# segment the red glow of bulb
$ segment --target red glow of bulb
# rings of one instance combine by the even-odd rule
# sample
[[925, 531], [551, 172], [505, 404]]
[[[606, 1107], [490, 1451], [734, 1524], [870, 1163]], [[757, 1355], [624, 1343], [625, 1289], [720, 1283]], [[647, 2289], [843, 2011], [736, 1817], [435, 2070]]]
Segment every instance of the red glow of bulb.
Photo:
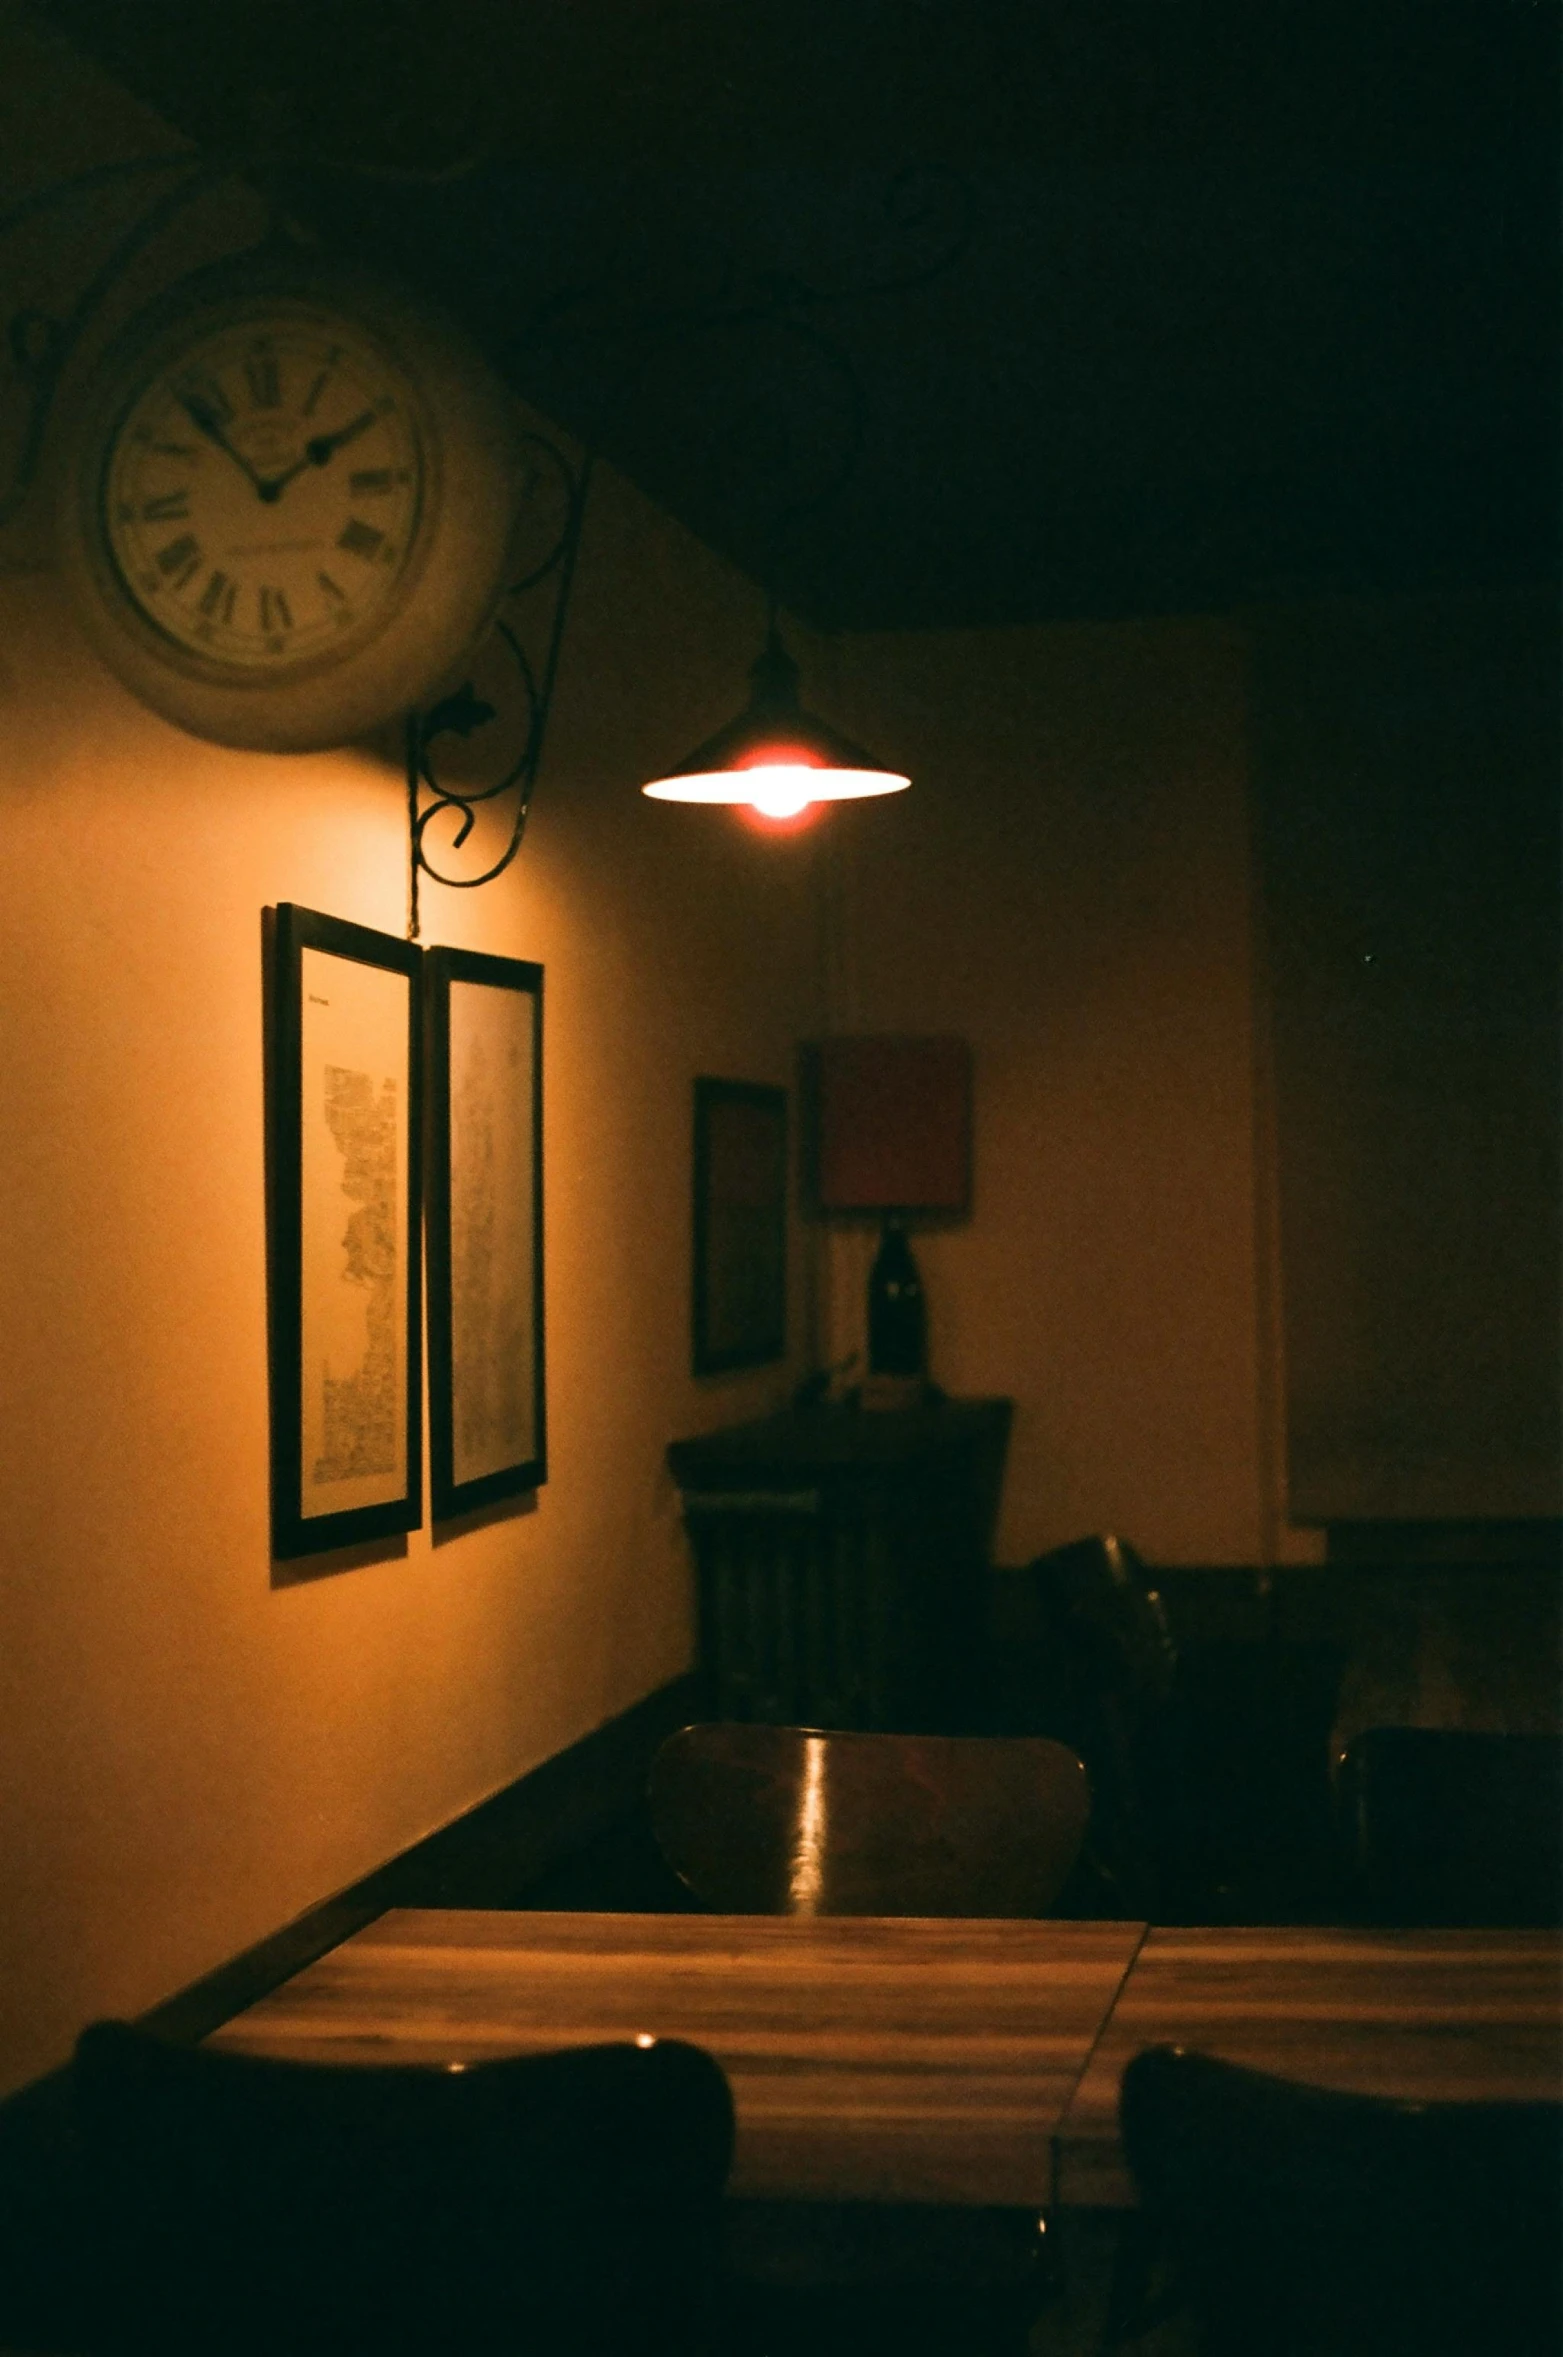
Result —
[[751, 802], [732, 805], [737, 817], [750, 830], [767, 837], [792, 836], [807, 832], [823, 818], [828, 805], [821, 801], [812, 801], [795, 813], [780, 817], [773, 817], [756, 808]]
[[759, 767], [818, 768], [825, 766], [819, 754], [809, 748], [778, 742], [759, 746], [747, 753], [734, 766], [743, 770]]

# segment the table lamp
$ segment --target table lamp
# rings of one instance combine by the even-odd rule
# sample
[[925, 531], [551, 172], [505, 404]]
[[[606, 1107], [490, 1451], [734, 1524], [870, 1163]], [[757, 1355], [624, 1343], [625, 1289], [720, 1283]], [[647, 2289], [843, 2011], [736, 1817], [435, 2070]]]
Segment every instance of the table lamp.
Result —
[[813, 1044], [805, 1051], [805, 1102], [809, 1115], [813, 1207], [826, 1216], [878, 1215], [882, 1233], [868, 1284], [868, 1379], [862, 1394], [864, 1405], [911, 1406], [926, 1395], [926, 1318], [923, 1292], [906, 1227], [913, 1216], [965, 1214], [971, 1203], [971, 1051], [961, 1038], [873, 1035], [833, 1037]]

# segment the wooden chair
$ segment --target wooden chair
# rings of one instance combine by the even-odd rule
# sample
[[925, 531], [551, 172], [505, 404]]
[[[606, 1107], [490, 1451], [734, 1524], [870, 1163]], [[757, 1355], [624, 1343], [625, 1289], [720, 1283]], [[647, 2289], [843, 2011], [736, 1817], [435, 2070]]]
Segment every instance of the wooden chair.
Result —
[[703, 2051], [672, 2041], [607, 2045], [451, 2067], [305, 2064], [174, 2045], [132, 2025], [106, 2021], [85, 2031], [76, 2050], [76, 2093], [87, 2158], [93, 2350], [155, 2357], [424, 2357], [535, 2352], [537, 2357], [654, 2357], [713, 2346], [720, 2201], [732, 2150], [733, 2112], [723, 2073]]
[[1101, 1684], [1147, 1702], [1164, 1703], [1170, 1698], [1177, 1670], [1177, 1650], [1164, 1604], [1143, 1561], [1129, 1543], [1110, 1533], [1073, 1541], [1033, 1560], [1031, 1576], [1044, 1586], [1055, 1609], [1068, 1621], [1082, 1649], [1090, 1652]]
[[1563, 1745], [1550, 1736], [1384, 1726], [1367, 1729], [1350, 1742], [1339, 1765], [1338, 1802], [1349, 1876], [1358, 1912], [1380, 1923], [1555, 1925], [1563, 1918]]
[[1137, 2055], [1123, 2076], [1122, 2138], [1141, 2196], [1144, 2223], [1165, 2257], [1175, 2305], [1187, 2303], [1209, 2357], [1496, 2357], [1554, 2357], [1563, 2340], [1563, 2106], [1554, 2104], [1412, 2103], [1313, 2089], [1180, 2048], [1157, 2047]]
[[1075, 1540], [1035, 1559], [1028, 1568], [1046, 1628], [1045, 1694], [1039, 1697], [1049, 1730], [1079, 1753], [1090, 1775], [1094, 1804], [1089, 1853], [1104, 1890], [1095, 1911], [1164, 1916], [1183, 1879], [1182, 1748], [1175, 1700], [1178, 1654], [1162, 1598], [1133, 1547], [1112, 1534]]
[[[649, 1792], [653, 1828], [669, 1862], [700, 1899], [719, 1910], [787, 1914], [1042, 1915], [1054, 1901], [1078, 1857], [1091, 1805], [1084, 1768], [1063, 1746], [1045, 1739], [912, 1736], [731, 1723], [689, 1726], [666, 1740], [653, 1762]], [[942, 2210], [867, 2202], [855, 2204], [739, 2204], [729, 2243], [737, 2346], [756, 2357], [981, 2357], [984, 2352], [1020, 2353], [1050, 2282], [1036, 2213], [1000, 2209]]]
[[719, 1722], [687, 1727], [665, 1740], [652, 1765], [649, 1796], [653, 1831], [670, 1864], [700, 1900], [719, 1911], [794, 1914], [1043, 1915], [1058, 1896], [1079, 1854], [1090, 1811], [1090, 1788], [1081, 1762], [1062, 1745], [1044, 1738], [911, 1736]]

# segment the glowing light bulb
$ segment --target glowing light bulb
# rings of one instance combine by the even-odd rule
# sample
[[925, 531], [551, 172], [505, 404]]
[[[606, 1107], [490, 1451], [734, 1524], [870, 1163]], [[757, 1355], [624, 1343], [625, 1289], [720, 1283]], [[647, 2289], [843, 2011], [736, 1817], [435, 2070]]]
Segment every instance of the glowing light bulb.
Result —
[[748, 772], [744, 781], [750, 788], [748, 798], [754, 808], [767, 818], [781, 819], [797, 816], [816, 797], [816, 781], [810, 768], [803, 765], [767, 765]]

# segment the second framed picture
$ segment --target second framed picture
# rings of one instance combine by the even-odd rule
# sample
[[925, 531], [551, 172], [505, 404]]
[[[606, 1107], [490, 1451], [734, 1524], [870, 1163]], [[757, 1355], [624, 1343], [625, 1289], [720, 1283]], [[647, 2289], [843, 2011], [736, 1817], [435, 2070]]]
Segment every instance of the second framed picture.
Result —
[[432, 1509], [437, 1521], [535, 1489], [546, 1480], [541, 1153], [543, 969], [538, 964], [437, 947], [426, 955], [428, 1145], [426, 1158]]

